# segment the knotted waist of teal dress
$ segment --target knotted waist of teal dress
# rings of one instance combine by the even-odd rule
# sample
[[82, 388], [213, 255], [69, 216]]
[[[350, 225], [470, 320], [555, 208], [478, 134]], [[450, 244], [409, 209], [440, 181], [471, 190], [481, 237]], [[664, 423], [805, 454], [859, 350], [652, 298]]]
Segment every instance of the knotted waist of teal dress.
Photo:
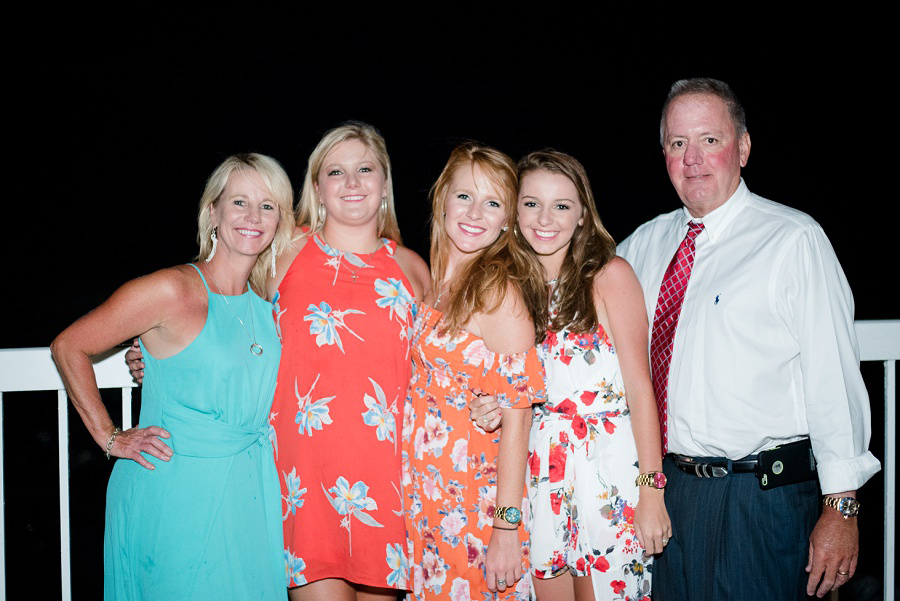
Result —
[[245, 428], [217, 420], [213, 416], [179, 405], [172, 405], [165, 410], [164, 427], [172, 433], [172, 440], [167, 442], [177, 455], [206, 458], [212, 458], [234, 456], [246, 450], [255, 443], [272, 454], [273, 448], [268, 436], [269, 430], [268, 422], [258, 429]]

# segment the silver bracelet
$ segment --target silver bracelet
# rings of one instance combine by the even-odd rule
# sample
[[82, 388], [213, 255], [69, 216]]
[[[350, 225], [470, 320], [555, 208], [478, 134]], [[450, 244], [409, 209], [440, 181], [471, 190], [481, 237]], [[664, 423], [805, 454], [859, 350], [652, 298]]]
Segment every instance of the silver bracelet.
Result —
[[115, 440], [117, 436], [121, 433], [121, 429], [119, 427], [115, 427], [106, 445], [105, 454], [107, 459], [110, 459], [110, 452], [113, 446]]

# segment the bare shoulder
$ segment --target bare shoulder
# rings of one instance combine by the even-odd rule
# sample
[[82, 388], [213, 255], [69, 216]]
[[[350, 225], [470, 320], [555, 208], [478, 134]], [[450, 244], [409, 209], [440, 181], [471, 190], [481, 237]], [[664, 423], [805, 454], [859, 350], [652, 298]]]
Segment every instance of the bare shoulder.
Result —
[[627, 294], [642, 293], [639, 281], [631, 265], [623, 257], [616, 256], [594, 277], [593, 290], [594, 298], [607, 298], [612, 294]]
[[295, 225], [291, 240], [291, 246], [276, 258], [276, 276], [267, 278], [266, 283], [266, 293], [269, 300], [273, 299], [277, 290], [294, 260], [302, 249], [306, 244], [309, 238], [308, 233], [305, 229]]
[[431, 277], [429, 269], [426, 263], [417, 253], [406, 247], [398, 245], [395, 251], [394, 256], [397, 262], [404, 274], [413, 286], [415, 298], [420, 301], [423, 300], [425, 295], [431, 286]]
[[519, 290], [509, 282], [504, 296], [496, 310], [490, 313], [478, 313], [472, 319], [477, 325], [480, 335], [488, 349], [495, 352], [507, 354], [523, 352], [535, 346], [534, 327]]

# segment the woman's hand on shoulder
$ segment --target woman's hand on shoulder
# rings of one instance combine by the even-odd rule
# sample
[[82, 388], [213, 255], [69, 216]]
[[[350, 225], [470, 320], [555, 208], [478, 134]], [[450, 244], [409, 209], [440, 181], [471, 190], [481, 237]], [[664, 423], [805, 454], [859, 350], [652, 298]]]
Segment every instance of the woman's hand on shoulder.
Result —
[[410, 282], [413, 288], [412, 293], [417, 302], [423, 302], [432, 285], [430, 272], [426, 263], [417, 253], [406, 247], [397, 245], [394, 256], [397, 262], [406, 277]]

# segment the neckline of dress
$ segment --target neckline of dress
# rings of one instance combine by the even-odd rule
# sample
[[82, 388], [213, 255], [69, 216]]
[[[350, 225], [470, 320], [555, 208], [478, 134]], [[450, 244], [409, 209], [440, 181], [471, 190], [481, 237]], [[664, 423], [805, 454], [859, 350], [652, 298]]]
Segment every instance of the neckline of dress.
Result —
[[351, 255], [359, 257], [369, 257], [375, 255], [380, 251], [386, 247], [388, 243], [388, 239], [384, 238], [378, 238], [378, 245], [372, 252], [359, 252], [345, 251], [331, 246], [327, 241], [321, 232], [315, 232], [313, 235], [322, 246], [332, 251], [336, 254]]

